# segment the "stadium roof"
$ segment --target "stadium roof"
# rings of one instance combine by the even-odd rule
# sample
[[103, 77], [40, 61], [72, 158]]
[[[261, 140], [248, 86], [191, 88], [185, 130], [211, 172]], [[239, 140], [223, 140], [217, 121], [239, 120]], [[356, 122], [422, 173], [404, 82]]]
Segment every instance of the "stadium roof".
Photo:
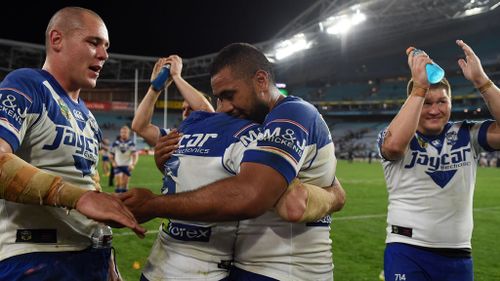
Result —
[[[135, 69], [139, 69], [141, 79], [147, 81], [155, 57], [161, 54], [178, 53], [185, 58], [185, 77], [206, 79], [207, 71], [216, 51], [230, 42], [245, 41], [256, 44], [268, 53], [272, 52], [280, 42], [300, 33], [311, 42], [308, 50], [298, 52], [289, 58], [277, 62], [278, 70], [294, 81], [306, 81], [322, 79], [341, 79], [344, 73], [368, 73], [365, 62], [378, 57], [397, 54], [396, 59], [404, 62], [404, 49], [411, 44], [422, 48], [442, 42], [447, 42], [446, 48], [453, 46], [454, 40], [481, 33], [483, 41], [493, 39], [500, 25], [500, 15], [499, 0], [355, 0], [233, 1], [209, 1], [145, 1], [143, 5], [135, 3], [129, 7], [123, 6], [123, 2], [111, 1], [98, 2], [88, 1], [49, 1], [51, 5], [41, 9], [32, 9], [5, 7], [1, 25], [10, 27], [0, 29], [0, 37], [34, 43], [42, 43], [44, 28], [52, 13], [63, 6], [76, 5], [90, 8], [98, 12], [107, 22], [112, 44], [110, 52], [114, 53], [104, 69], [103, 79], [116, 80], [125, 80], [133, 78]], [[5, 71], [22, 66], [40, 65], [43, 60], [43, 49], [24, 44], [14, 46], [12, 42], [3, 40], [0, 44], [0, 69]], [[357, 9], [366, 14], [366, 20], [348, 33], [333, 35], [323, 32], [319, 23], [333, 17], [344, 15]], [[31, 23], [15, 25], [21, 20]], [[116, 53], [126, 53], [129, 55], [116, 55]], [[144, 55], [139, 58], [131, 55]]]
[[216, 52], [224, 46], [235, 41], [249, 42], [253, 43], [267, 40], [314, 2], [310, 0], [295, 0], [291, 1], [275, 0], [253, 0], [249, 1], [221, 0], [205, 1], [201, 0], [163, 1], [156, 0], [146, 1], [125, 1], [109, 0], [103, 1], [89, 0], [85, 1], [65, 0], [51, 0], [32, 6], [22, 1], [9, 1], [8, 5], [3, 5], [0, 20], [0, 38], [43, 45], [45, 28], [52, 14], [61, 8], [68, 6], [80, 6], [94, 10], [103, 18], [109, 30], [111, 45], [110, 51], [114, 53], [155, 57], [176, 53], [186, 58], [190, 58]]

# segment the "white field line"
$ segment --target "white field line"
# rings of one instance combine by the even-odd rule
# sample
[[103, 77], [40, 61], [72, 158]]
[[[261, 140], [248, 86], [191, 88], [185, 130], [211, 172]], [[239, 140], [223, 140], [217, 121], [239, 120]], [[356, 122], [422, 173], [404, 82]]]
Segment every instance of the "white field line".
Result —
[[[360, 220], [376, 218], [381, 218], [386, 217], [387, 213], [382, 213], [384, 214], [373, 214], [363, 215], [349, 216], [333, 217], [333, 222], [337, 221], [352, 220]], [[493, 206], [495, 207], [474, 208], [474, 212], [478, 212], [491, 211], [500, 210], [500, 206]], [[114, 234], [114, 236], [127, 236], [134, 235], [136, 234], [130, 231], [129, 231], [127, 232], [126, 232]], [[156, 230], [147, 230], [149, 231], [145, 234], [155, 234], [159, 232], [158, 229], [154, 229]]]

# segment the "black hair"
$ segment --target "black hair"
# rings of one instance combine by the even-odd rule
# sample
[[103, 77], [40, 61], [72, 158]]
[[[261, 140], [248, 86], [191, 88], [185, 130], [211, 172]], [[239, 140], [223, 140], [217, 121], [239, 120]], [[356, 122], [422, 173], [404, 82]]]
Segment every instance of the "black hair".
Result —
[[270, 82], [274, 82], [273, 66], [261, 50], [250, 44], [246, 43], [233, 43], [228, 45], [221, 50], [213, 61], [210, 73], [211, 77], [219, 73], [223, 69], [227, 67], [239, 78], [248, 78], [253, 76], [258, 70], [262, 70], [268, 73]]

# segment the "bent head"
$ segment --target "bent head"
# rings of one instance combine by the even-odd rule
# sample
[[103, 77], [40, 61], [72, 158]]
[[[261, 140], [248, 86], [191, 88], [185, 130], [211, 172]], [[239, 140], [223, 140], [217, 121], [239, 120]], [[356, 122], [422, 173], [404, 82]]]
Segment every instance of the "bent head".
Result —
[[[189, 116], [193, 110], [193, 109], [190, 105], [185, 99], [182, 104], [182, 120], [184, 120], [189, 117]], [[211, 103], [211, 97], [206, 94], [202, 92], [198, 92], [210, 103]]]
[[47, 55], [44, 68], [56, 77], [66, 91], [76, 91], [82, 88], [92, 88], [96, 86], [96, 81], [103, 66], [108, 57], [109, 38], [107, 29], [102, 19], [94, 12], [90, 10], [78, 7], [67, 7], [56, 12], [50, 21], [46, 29], [45, 40]]
[[235, 43], [227, 46], [220, 51], [213, 63], [211, 71], [211, 83], [214, 96], [217, 98], [217, 111], [227, 113], [235, 117], [249, 119], [257, 122], [262, 123], [273, 105], [274, 81], [272, 70], [272, 65], [261, 51], [251, 45], [243, 43]]
[[[450, 118], [451, 114], [451, 88], [449, 83], [445, 78], [441, 82], [431, 85], [426, 95], [423, 107], [420, 116], [417, 130], [423, 134], [428, 135], [439, 135], [443, 130]], [[413, 85], [411, 80], [408, 85], [409, 93]]]

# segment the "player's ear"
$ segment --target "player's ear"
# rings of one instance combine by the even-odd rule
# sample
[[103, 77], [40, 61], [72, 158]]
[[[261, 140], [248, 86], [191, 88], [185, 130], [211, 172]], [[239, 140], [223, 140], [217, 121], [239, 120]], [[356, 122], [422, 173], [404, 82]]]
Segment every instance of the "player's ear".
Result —
[[262, 92], [268, 90], [269, 88], [269, 75], [266, 71], [262, 70], [258, 70], [255, 74], [254, 78], [254, 82], [255, 82], [258, 89], [258, 92]]
[[48, 39], [48, 47], [55, 51], [55, 52], [59, 52], [62, 48], [62, 42], [63, 37], [61, 32], [55, 29], [53, 29], [49, 32]]

